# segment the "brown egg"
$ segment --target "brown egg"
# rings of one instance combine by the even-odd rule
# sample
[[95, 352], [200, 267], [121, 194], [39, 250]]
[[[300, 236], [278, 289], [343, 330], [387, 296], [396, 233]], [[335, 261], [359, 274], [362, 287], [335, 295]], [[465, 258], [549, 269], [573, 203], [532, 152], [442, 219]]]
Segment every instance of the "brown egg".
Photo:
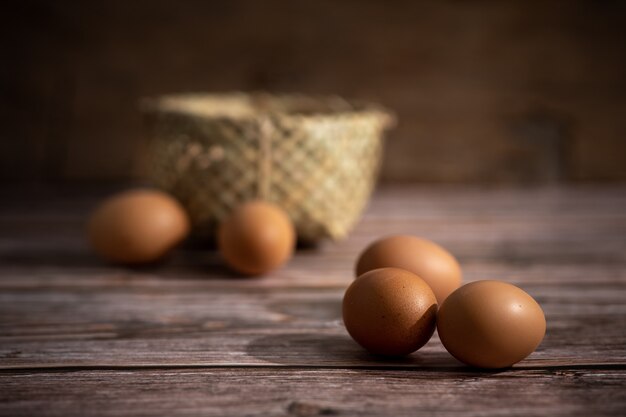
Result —
[[295, 230], [287, 214], [277, 206], [263, 201], [253, 201], [243, 205], [221, 224], [218, 231], [218, 244], [220, 252], [228, 264], [238, 272], [248, 275], [258, 275], [266, 273], [284, 264], [292, 255], [295, 243]]
[[130, 264], [154, 262], [159, 259], [187, 236], [189, 229], [189, 221], [183, 208], [174, 198], [160, 191], [144, 189], [125, 191], [106, 200], [93, 213], [88, 224], [88, 238], [96, 252], [105, 259], [112, 262]]
[[450, 293], [460, 286], [462, 278], [461, 269], [456, 259], [447, 251], [440, 246], [428, 240], [406, 235], [397, 235], [384, 238], [374, 242], [364, 250], [358, 259], [356, 266], [356, 277], [370, 270], [385, 267], [393, 267], [405, 269], [419, 276], [430, 285], [440, 305]]
[[356, 279], [348, 288], [343, 298], [343, 320], [347, 330], [353, 339], [371, 353], [383, 355], [406, 355], [419, 349], [430, 339], [435, 329], [437, 305], [435, 296], [426, 282], [414, 274], [405, 270], [396, 268], [382, 268], [367, 272]]
[[533, 352], [543, 339], [546, 328], [546, 322], [542, 309], [532, 297], [516, 286], [504, 282], [487, 280], [470, 283], [461, 287], [449, 296], [439, 310], [437, 327], [440, 338], [446, 349], [459, 360], [469, 365], [484, 368], [501, 368], [508, 367], [520, 361]]

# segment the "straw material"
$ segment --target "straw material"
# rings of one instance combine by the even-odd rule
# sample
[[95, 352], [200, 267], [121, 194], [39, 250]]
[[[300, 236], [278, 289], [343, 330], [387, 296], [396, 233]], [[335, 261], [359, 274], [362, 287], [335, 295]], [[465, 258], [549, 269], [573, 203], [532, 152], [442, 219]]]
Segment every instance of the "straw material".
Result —
[[378, 171], [382, 150], [382, 131], [393, 123], [393, 115], [380, 107], [369, 104], [349, 102], [336, 97], [308, 97], [296, 95], [275, 96], [264, 94], [193, 94], [168, 96], [144, 102], [151, 125], [148, 168], [149, 177], [155, 184], [177, 197], [187, 209], [196, 233], [202, 236], [214, 235], [216, 225], [241, 203], [255, 199], [265, 199], [285, 209], [296, 226], [299, 240], [314, 242], [325, 238], [338, 239], [346, 235], [358, 219], [372, 191]]

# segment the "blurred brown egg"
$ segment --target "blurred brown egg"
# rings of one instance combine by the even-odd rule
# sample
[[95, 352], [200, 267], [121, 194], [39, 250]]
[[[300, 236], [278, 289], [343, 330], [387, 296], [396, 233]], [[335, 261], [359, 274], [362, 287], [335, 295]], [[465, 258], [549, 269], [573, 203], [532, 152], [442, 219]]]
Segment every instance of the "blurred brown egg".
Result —
[[516, 286], [504, 282], [485, 280], [466, 284], [451, 294], [442, 305], [438, 314], [438, 334], [445, 348], [457, 359], [469, 365], [484, 368], [501, 368], [508, 367], [522, 360], [532, 353], [543, 339], [546, 329], [545, 316], [540, 306], [531, 296]]
[[288, 216], [283, 210], [273, 204], [261, 201], [253, 201], [243, 205], [233, 212], [231, 216], [220, 225], [218, 232], [218, 247], [225, 260], [234, 270], [247, 275], [258, 275], [266, 273], [284, 264], [292, 255], [295, 243], [295, 231], [293, 225]]
[[347, 330], [353, 339], [371, 353], [383, 355], [406, 355], [419, 349], [432, 337], [436, 324], [437, 302], [434, 294], [426, 282], [411, 272], [396, 268], [383, 268], [367, 272], [356, 279], [348, 288], [343, 299], [343, 320]]
[[190, 227], [188, 218], [182, 206], [172, 197], [160, 191], [144, 189], [125, 191], [106, 200], [93, 213], [88, 224], [88, 237], [91, 244], [97, 253], [105, 259], [112, 262], [128, 264], [147, 263], [155, 261], [162, 257], [187, 236]]
[[379, 268], [388, 267], [402, 268], [414, 273], [428, 283], [435, 295], [439, 304], [443, 303], [447, 296], [460, 286], [462, 278], [461, 269], [457, 261], [450, 253], [440, 246], [428, 240], [406, 235], [396, 235], [377, 240], [364, 250], [359, 257], [356, 266], [356, 277], [368, 271]]

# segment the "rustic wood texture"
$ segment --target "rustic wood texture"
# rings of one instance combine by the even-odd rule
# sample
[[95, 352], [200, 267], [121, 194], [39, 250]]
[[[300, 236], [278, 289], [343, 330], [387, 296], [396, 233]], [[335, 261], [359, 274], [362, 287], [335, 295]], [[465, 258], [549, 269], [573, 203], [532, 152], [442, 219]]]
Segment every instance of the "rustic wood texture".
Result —
[[[421, 412], [431, 415], [624, 415], [626, 410], [626, 189], [622, 187], [595, 187], [519, 189], [435, 188], [396, 185], [381, 187], [356, 230], [345, 241], [300, 250], [288, 266], [260, 280], [237, 279], [222, 267], [215, 250], [192, 244], [178, 250], [159, 265], [130, 269], [101, 263], [86, 247], [82, 230], [86, 214], [101, 197], [115, 190], [86, 188], [0, 189], [0, 415], [413, 415]], [[510, 369], [496, 372], [475, 371], [452, 359], [435, 336], [421, 351], [402, 359], [386, 360], [368, 355], [349, 338], [341, 322], [340, 305], [344, 290], [351, 281], [354, 258], [367, 243], [382, 235], [396, 232], [417, 234], [441, 242], [460, 258], [466, 280], [501, 279], [521, 286], [538, 300], [547, 315], [547, 336], [534, 354]]]
[[441, 416], [459, 415], [466, 416], [616, 416], [623, 415], [626, 405], [624, 390], [625, 370], [599, 369], [534, 370], [508, 371], [498, 373], [394, 370], [262, 369], [188, 369], [182, 370], [154, 369], [130, 371], [118, 370], [56, 370], [44, 373], [28, 371], [0, 374], [0, 413], [7, 416], [34, 415], [45, 405], [45, 415], [69, 417], [90, 415], [99, 416], [153, 416], [157, 415], [194, 416], [313, 416], [320, 415], [413, 416], [418, 415]]
[[233, 0], [227, 2], [194, 0], [100, 0], [85, 2], [70, 0], [13, 0], [4, 4], [0, 46], [4, 65], [0, 66], [0, 180], [68, 180], [124, 178], [136, 174], [134, 161], [141, 148], [142, 125], [136, 102], [142, 97], [182, 91], [210, 91], [255, 90], [333, 94], [376, 100], [398, 111], [399, 126], [391, 132], [382, 174], [385, 179], [460, 182], [546, 182], [626, 179], [626, 53], [626, 3], [619, 1], [569, 0], [537, 1], [431, 1]]

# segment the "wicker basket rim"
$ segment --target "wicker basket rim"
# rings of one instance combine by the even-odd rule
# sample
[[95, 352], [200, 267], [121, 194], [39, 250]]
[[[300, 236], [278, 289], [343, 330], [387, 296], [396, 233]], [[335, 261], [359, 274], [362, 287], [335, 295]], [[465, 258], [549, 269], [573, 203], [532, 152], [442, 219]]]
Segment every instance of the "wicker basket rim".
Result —
[[[241, 121], [272, 117], [318, 121], [325, 121], [339, 118], [370, 118], [382, 121], [384, 127], [389, 128], [395, 124], [395, 114], [390, 110], [378, 104], [371, 102], [345, 99], [335, 95], [272, 94], [263, 92], [251, 93], [236, 92], [226, 93], [207, 93], [196, 92], [188, 93], [169, 94], [156, 97], [143, 98], [140, 103], [141, 110], [146, 113], [177, 114], [187, 117], [216, 120], [220, 119]], [[299, 110], [297, 106], [305, 104], [324, 109]], [[267, 107], [263, 108], [262, 103], [272, 103], [284, 106], [284, 109]], [[226, 103], [239, 108], [230, 112], [226, 110]]]

